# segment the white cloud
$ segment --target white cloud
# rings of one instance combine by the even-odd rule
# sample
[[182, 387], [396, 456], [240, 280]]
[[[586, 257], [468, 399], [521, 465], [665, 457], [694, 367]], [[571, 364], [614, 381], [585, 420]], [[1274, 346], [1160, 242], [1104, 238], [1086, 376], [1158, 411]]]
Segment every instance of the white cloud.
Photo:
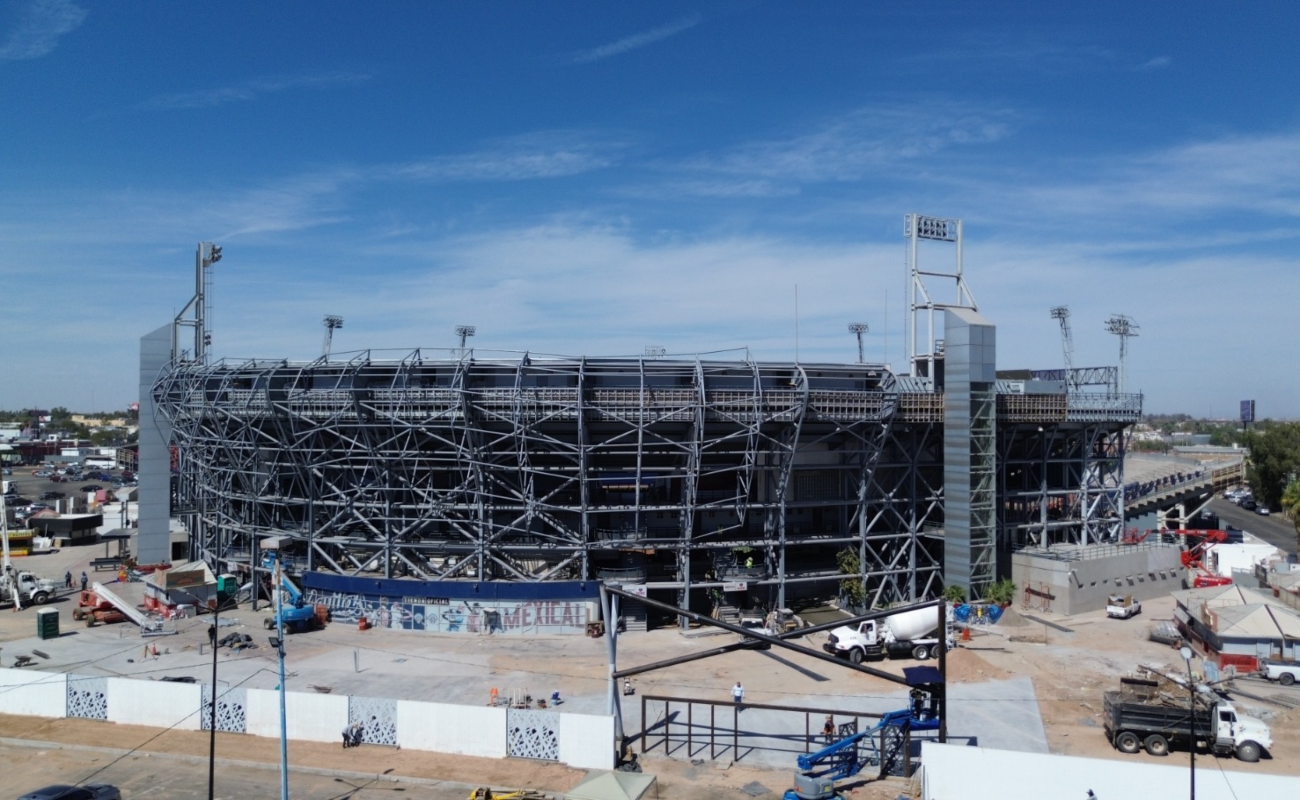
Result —
[[631, 51], [674, 36], [700, 24], [704, 20], [697, 12], [670, 23], [647, 31], [623, 38], [611, 43], [577, 53], [572, 58], [573, 63], [590, 63]]
[[1146, 71], [1162, 69], [1169, 67], [1172, 63], [1172, 59], [1167, 56], [1154, 57], [1141, 64], [1136, 68], [1140, 71]]
[[33, 0], [22, 9], [6, 40], [0, 46], [0, 61], [32, 60], [45, 56], [54, 50], [62, 36], [74, 30], [82, 24], [87, 14], [86, 10], [66, 0]]
[[805, 182], [841, 182], [858, 180], [880, 171], [895, 172], [904, 160], [933, 156], [956, 147], [993, 144], [1011, 135], [1018, 117], [1008, 109], [979, 107], [958, 102], [939, 103], [884, 104], [865, 108], [824, 122], [810, 132], [742, 145], [725, 152], [688, 161], [682, 166], [689, 171], [712, 172], [744, 177], [747, 184], [755, 185], [758, 180]]
[[257, 78], [240, 84], [157, 96], [143, 103], [141, 107], [185, 109], [209, 108], [239, 102], [250, 102], [265, 96], [303, 88], [317, 89], [356, 85], [371, 80], [370, 74], [342, 71], [325, 73]]
[[615, 163], [623, 146], [620, 142], [595, 139], [570, 131], [544, 131], [486, 142], [482, 148], [471, 152], [438, 156], [414, 162], [379, 167], [371, 172], [375, 177], [440, 182], [490, 181], [511, 181], [570, 176], [608, 167]]

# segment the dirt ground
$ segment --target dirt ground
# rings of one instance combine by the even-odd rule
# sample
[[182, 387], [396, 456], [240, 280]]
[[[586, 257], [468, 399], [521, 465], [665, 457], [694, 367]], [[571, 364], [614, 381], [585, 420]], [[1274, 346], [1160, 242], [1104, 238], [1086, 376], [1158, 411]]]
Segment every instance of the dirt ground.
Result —
[[[516, 759], [492, 759], [398, 750], [388, 747], [364, 745], [343, 751], [340, 745], [294, 742], [289, 745], [289, 760], [294, 766], [458, 782], [471, 786], [526, 788], [561, 794], [574, 786], [587, 773], [561, 765]], [[209, 750], [208, 732], [164, 730], [78, 719], [53, 719], [0, 715], [0, 729], [6, 738], [89, 746], [119, 748], [137, 753], [172, 754], [207, 757]], [[697, 765], [673, 759], [649, 757], [645, 762], [646, 771], [657, 775], [660, 797], [692, 800], [753, 797], [741, 788], [759, 784], [778, 796], [788, 785], [788, 773], [732, 765], [724, 769], [712, 764]], [[242, 762], [278, 763], [279, 753], [277, 740], [238, 734], [217, 733], [216, 753], [219, 759]], [[866, 784], [850, 789], [850, 796], [858, 800], [891, 800], [910, 791], [910, 783], [901, 779]]]
[[[1104, 733], [1102, 692], [1118, 688], [1120, 677], [1132, 674], [1139, 664], [1168, 667], [1169, 674], [1184, 675], [1187, 667], [1175, 649], [1148, 640], [1148, 631], [1156, 621], [1172, 619], [1173, 598], [1167, 597], [1143, 603], [1143, 614], [1127, 620], [1109, 619], [1100, 611], [1068, 617], [1033, 611], [1025, 613], [1070, 629], [1069, 633], [1031, 621], [1016, 627], [994, 626], [974, 636], [965, 649], [951, 655], [949, 681], [980, 681], [1014, 674], [1028, 676], [1033, 681], [1051, 753], [1099, 758], [1159, 760], [1146, 754], [1125, 755], [1112, 748]], [[1278, 703], [1260, 701], [1232, 693], [1233, 686], [1258, 697], [1284, 696], [1300, 703], [1300, 691], [1251, 679], [1238, 681], [1228, 689], [1240, 712], [1262, 718], [1272, 728], [1274, 744], [1269, 756], [1252, 765], [1232, 758], [1208, 759], [1219, 768], [1300, 776], [1300, 711]], [[1174, 751], [1166, 760], [1186, 758], [1185, 751]], [[1201, 673], [1200, 660], [1193, 660], [1193, 671]]]

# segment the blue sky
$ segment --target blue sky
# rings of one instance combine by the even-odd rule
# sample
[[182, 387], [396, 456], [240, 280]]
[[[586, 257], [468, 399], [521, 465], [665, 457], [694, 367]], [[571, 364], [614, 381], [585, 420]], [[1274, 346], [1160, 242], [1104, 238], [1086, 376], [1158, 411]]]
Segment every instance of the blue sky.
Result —
[[[646, 346], [784, 361], [795, 357], [796, 286], [800, 360], [855, 361], [857, 344], [845, 324], [867, 321], [866, 359], [903, 364], [904, 213], [964, 219], [966, 276], [984, 315], [998, 325], [1000, 368], [1061, 366], [1060, 333], [1048, 310], [1063, 303], [1072, 309], [1076, 365], [1115, 365], [1119, 346], [1103, 321], [1122, 312], [1141, 326], [1130, 346], [1129, 385], [1145, 393], [1147, 411], [1235, 416], [1239, 399], [1256, 398], [1260, 417], [1300, 417], [1297, 247], [1300, 243], [1300, 100], [1295, 43], [1298, 3], [884, 3], [186, 3], [0, 2], [0, 408], [118, 409], [137, 399], [138, 337], [170, 320], [192, 294], [195, 242], [219, 242], [226, 257], [213, 268], [210, 313], [214, 356], [310, 359], [320, 354], [325, 313], [345, 317], [334, 351], [455, 347], [454, 326], [476, 324], [475, 348], [598, 356], [640, 354]], [[951, 251], [930, 250], [925, 263], [949, 266]]]

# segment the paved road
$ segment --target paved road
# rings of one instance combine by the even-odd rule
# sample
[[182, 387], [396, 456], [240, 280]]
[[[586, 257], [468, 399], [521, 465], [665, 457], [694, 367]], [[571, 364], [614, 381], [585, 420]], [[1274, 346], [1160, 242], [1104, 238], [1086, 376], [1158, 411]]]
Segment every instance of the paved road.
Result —
[[[194, 757], [139, 753], [107, 748], [49, 748], [37, 743], [22, 744], [7, 740], [0, 742], [0, 763], [5, 763], [5, 784], [8, 791], [20, 793], [55, 783], [110, 783], [121, 789], [124, 798], [155, 798], [159, 800], [203, 800], [207, 798], [208, 762]], [[385, 800], [398, 796], [415, 800], [464, 800], [469, 791], [460, 784], [440, 786], [380, 779], [373, 775], [346, 773], [320, 774], [291, 769], [289, 780], [291, 797], [312, 800]], [[279, 766], [219, 763], [216, 769], [214, 797], [229, 800], [279, 796]]]
[[1220, 517], [1220, 525], [1224, 527], [1230, 525], [1248, 532], [1290, 554], [1297, 554], [1297, 533], [1293, 523], [1279, 515], [1262, 516], [1243, 509], [1221, 498], [1216, 498], [1210, 502], [1209, 509]]

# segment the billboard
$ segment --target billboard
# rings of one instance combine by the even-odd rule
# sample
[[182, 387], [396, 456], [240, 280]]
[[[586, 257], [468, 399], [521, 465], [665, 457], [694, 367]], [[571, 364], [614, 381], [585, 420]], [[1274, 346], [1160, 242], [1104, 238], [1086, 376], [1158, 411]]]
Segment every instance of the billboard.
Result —
[[1240, 418], [1243, 423], [1249, 423], [1255, 420], [1255, 400], [1244, 400], [1240, 402]]

